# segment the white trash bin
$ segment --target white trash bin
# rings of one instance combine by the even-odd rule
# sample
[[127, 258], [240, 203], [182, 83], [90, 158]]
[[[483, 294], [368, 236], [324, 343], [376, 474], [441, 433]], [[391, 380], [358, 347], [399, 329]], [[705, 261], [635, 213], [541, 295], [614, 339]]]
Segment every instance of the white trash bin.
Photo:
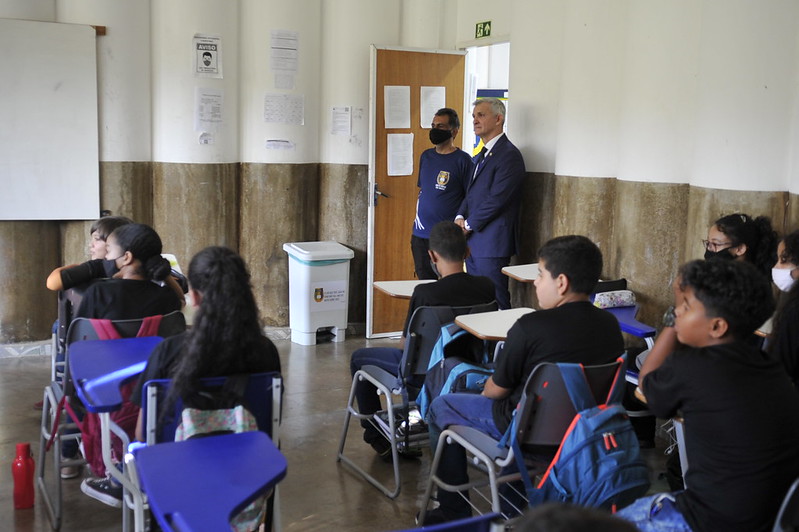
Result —
[[348, 295], [349, 261], [355, 256], [352, 250], [334, 241], [306, 242], [284, 243], [283, 248], [289, 255], [289, 305], [291, 336], [291, 341], [303, 345], [315, 345], [319, 328], [326, 328], [334, 335], [333, 342], [344, 342], [348, 315]]

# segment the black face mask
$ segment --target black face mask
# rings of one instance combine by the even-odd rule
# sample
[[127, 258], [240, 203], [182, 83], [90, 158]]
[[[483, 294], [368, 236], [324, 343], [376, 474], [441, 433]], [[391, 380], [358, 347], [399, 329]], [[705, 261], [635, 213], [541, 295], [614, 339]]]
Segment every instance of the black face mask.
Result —
[[705, 251], [704, 258], [706, 260], [716, 259], [725, 260], [734, 260], [736, 257], [729, 252], [730, 248], [726, 248], [715, 252], [708, 250]]
[[110, 278], [119, 271], [116, 265], [115, 260], [103, 260], [103, 265], [107, 278]]
[[445, 130], [434, 128], [432, 128], [429, 133], [429, 138], [431, 142], [435, 145], [441, 144], [451, 138], [452, 138], [452, 132], [449, 130]]

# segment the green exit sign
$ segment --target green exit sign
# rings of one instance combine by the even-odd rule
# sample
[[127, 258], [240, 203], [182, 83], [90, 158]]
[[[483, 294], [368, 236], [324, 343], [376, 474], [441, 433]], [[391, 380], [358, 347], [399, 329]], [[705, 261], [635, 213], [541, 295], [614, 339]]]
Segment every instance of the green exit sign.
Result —
[[492, 21], [483, 21], [485, 22], [480, 22], [476, 24], [475, 34], [475, 38], [478, 39], [488, 37], [491, 35], [491, 27]]

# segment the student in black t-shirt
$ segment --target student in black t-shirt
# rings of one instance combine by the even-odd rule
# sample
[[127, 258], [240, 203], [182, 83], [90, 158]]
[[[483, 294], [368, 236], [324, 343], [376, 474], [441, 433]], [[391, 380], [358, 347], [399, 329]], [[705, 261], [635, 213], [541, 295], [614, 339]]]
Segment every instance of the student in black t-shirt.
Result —
[[[258, 309], [252, 291], [249, 272], [243, 259], [230, 248], [213, 246], [204, 249], [192, 258], [188, 272], [191, 298], [196, 309], [192, 328], [184, 333], [165, 339], [153, 352], [139, 380], [141, 384], [153, 379], [171, 378], [173, 382], [167, 400], [162, 405], [166, 410], [177, 397], [190, 406], [197, 389], [197, 379], [243, 373], [279, 372], [281, 368], [277, 349], [271, 341], [262, 334]], [[131, 398], [132, 403], [142, 406], [141, 386], [137, 386]], [[144, 441], [140, 414], [136, 432], [137, 439]]]
[[[468, 306], [489, 303], [494, 300], [495, 289], [490, 279], [471, 275], [463, 271], [464, 260], [468, 253], [468, 249], [463, 231], [453, 222], [444, 221], [435, 225], [430, 234], [428, 257], [440, 277], [437, 281], [416, 286], [411, 298], [399, 347], [375, 347], [358, 349], [352, 354], [350, 366], [352, 376], [362, 367], [368, 365], [375, 365], [395, 375], [399, 375], [399, 366], [403, 352], [404, 340], [411, 317], [417, 308], [423, 306]], [[360, 413], [372, 414], [380, 410], [381, 404], [374, 385], [366, 381], [360, 381], [356, 390], [356, 397]], [[364, 438], [384, 460], [391, 460], [391, 450], [389, 442], [379, 433], [369, 421], [363, 420]]]
[[[155, 348], [129, 400], [137, 406], [142, 407], [141, 384], [154, 379], [172, 378], [173, 383], [166, 401], [161, 404], [162, 409], [169, 409], [178, 396], [190, 407], [199, 378], [247, 373], [280, 371], [280, 362], [277, 350], [272, 342], [262, 334], [258, 310], [252, 291], [249, 272], [242, 258], [229, 248], [215, 246], [206, 248], [192, 258], [188, 271], [191, 299], [196, 309], [191, 329], [181, 334], [167, 338]], [[108, 504], [121, 500], [122, 488], [109, 479], [85, 480], [87, 494]], [[136, 439], [143, 441], [142, 415], [139, 411], [135, 433]]]
[[180, 309], [182, 305], [176, 294], [165, 282], [171, 271], [170, 263], [161, 256], [162, 247], [161, 239], [152, 227], [142, 224], [126, 224], [117, 228], [108, 236], [106, 261], [112, 261], [117, 271], [110, 280], [94, 283], [86, 291], [75, 316], [80, 317], [119, 320], [120, 319], [135, 319], [155, 315], [162, 315]]
[[[522, 394], [523, 388], [534, 367], [541, 362], [574, 362], [592, 365], [613, 362], [623, 353], [624, 347], [619, 324], [613, 315], [592, 305], [589, 296], [601, 274], [603, 262], [600, 249], [585, 236], [571, 235], [551, 239], [538, 251], [539, 275], [535, 282], [537, 299], [542, 310], [522, 316], [509, 330], [504, 348], [497, 356], [495, 373], [488, 379], [482, 395], [457, 393], [438, 396], [430, 405], [431, 445], [437, 445], [440, 433], [450, 425], [466, 425], [477, 429], [496, 439], [500, 439], [510, 423], [512, 414]], [[445, 445], [437, 474], [447, 484], [458, 485], [468, 483], [465, 451], [460, 445]], [[438, 490], [439, 508], [427, 512], [424, 525], [467, 517], [471, 514], [471, 506], [457, 493]]]
[[754, 532], [770, 530], [785, 492], [799, 473], [799, 397], [781, 364], [744, 340], [772, 314], [774, 305], [770, 284], [754, 266], [744, 261], [691, 261], [682, 267], [675, 285], [674, 351], [653, 349], [640, 371], [641, 388], [653, 413], [662, 419], [681, 414], [685, 424], [685, 449], [690, 465], [685, 476], [687, 490], [644, 497], [616, 514], [633, 522], [644, 532], [658, 530]]
[[794, 231], [785, 237], [778, 244], [777, 261], [772, 270], [772, 278], [775, 285], [783, 292], [779, 310], [775, 316], [771, 335], [768, 341], [768, 352], [782, 363], [795, 385], [799, 382], [799, 283], [795, 283], [799, 275], [799, 231]]

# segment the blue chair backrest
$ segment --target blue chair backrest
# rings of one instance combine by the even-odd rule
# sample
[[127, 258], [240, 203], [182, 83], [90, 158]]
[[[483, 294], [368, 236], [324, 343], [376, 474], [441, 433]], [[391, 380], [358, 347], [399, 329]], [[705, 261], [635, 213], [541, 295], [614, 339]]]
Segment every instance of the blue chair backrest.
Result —
[[[278, 431], [281, 415], [282, 380], [280, 374], [276, 372], [250, 374], [244, 396], [244, 404], [256, 419], [259, 430], [269, 435], [276, 446], [280, 443]], [[158, 379], [145, 382], [142, 388], [142, 405], [143, 425], [148, 445], [168, 441], [174, 441], [175, 432], [180, 421], [183, 407], [182, 401], [178, 400], [169, 414], [159, 423], [160, 405], [166, 400], [171, 384], [171, 379]], [[223, 387], [227, 376], [200, 379], [201, 385], [205, 388], [214, 389]]]

